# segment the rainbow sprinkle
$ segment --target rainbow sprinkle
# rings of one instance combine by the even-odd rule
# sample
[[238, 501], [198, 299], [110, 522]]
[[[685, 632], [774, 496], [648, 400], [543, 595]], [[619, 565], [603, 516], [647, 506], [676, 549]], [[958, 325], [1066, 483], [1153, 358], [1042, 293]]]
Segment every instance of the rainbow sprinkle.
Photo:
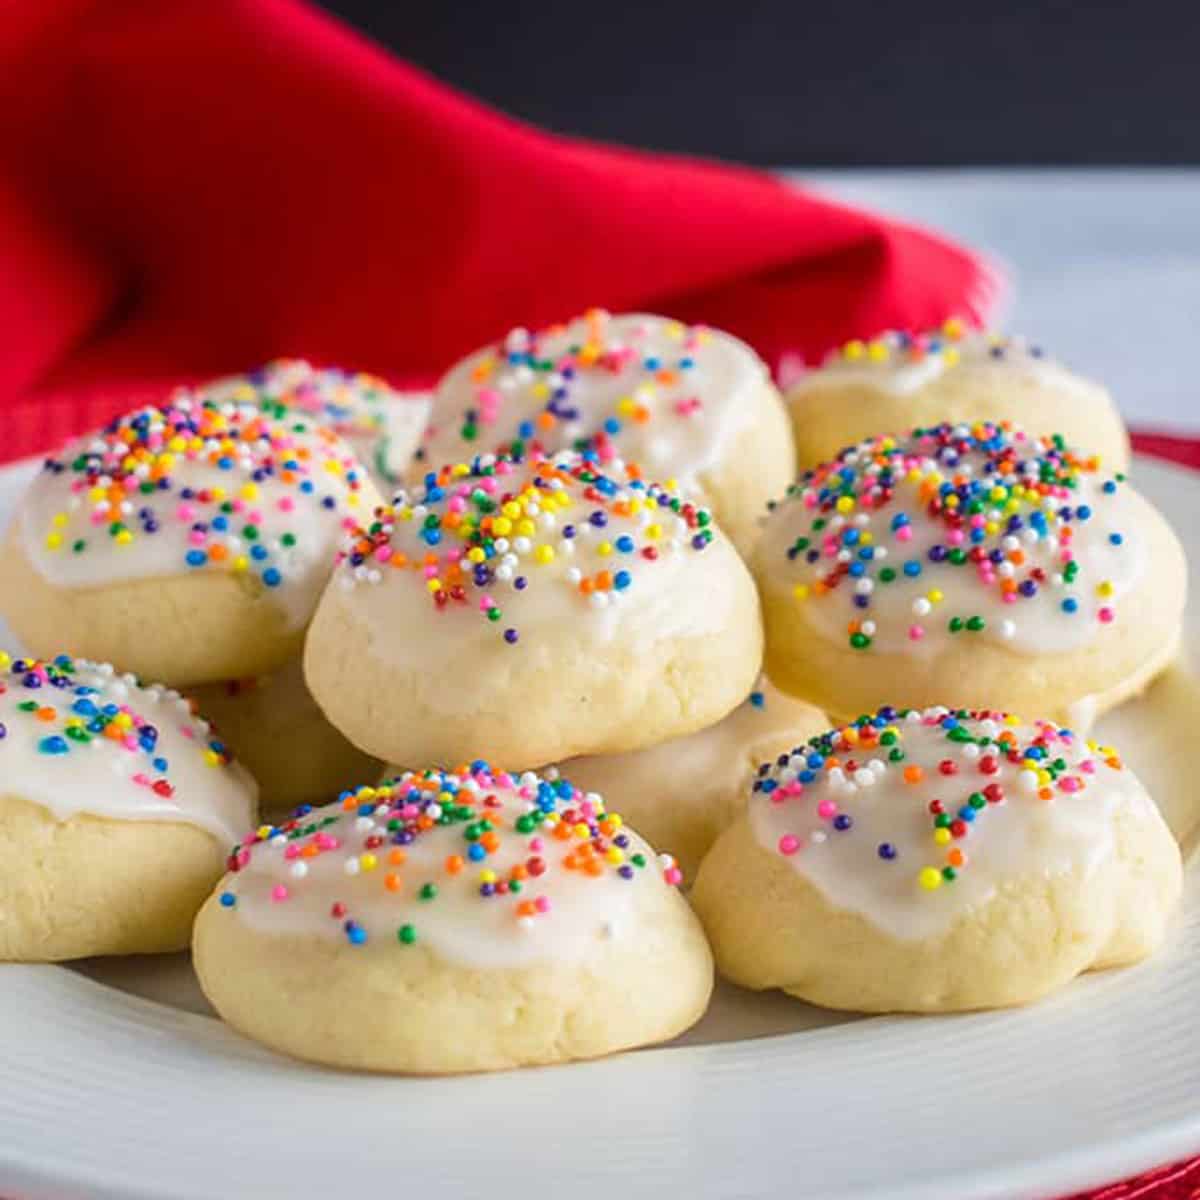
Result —
[[[1032, 437], [1003, 424], [981, 423], [971, 426], [943, 424], [898, 437], [878, 436], [805, 473], [773, 508], [777, 547], [785, 557], [792, 596], [800, 605], [842, 605], [849, 610], [843, 632], [851, 649], [866, 651], [879, 643], [892, 648], [927, 639], [988, 633], [1017, 642], [1021, 622], [1052, 607], [1055, 615], [1098, 628], [1116, 620], [1116, 597], [1137, 565], [1127, 549], [1128, 532], [1114, 527], [1124, 476], [1101, 479], [1097, 460], [1075, 456], [1059, 437]], [[1106, 574], [1098, 578], [1081, 566], [1078, 547], [1101, 546]]]
[[[148, 789], [161, 798], [171, 798], [176, 790], [168, 777], [171, 765], [159, 749], [160, 730], [130, 704], [104, 697], [104, 689], [81, 682], [76, 676], [80, 673], [121, 683], [120, 692], [127, 693], [137, 685], [120, 681], [111, 668], [61, 655], [48, 662], [24, 658], [15, 659], [0, 651], [0, 704], [7, 712], [11, 725], [0, 721], [0, 750], [21, 740], [49, 759], [72, 755], [102, 744], [120, 748], [143, 760], [140, 769], [130, 777], [133, 783]], [[207, 735], [201, 755], [210, 767], [226, 767], [234, 760], [231, 752], [204, 724], [197, 724], [187, 703], [177, 696], [182, 720], [180, 731], [190, 742]]]
[[626, 434], [688, 425], [706, 417], [706, 406], [698, 392], [698, 357], [713, 338], [713, 330], [658, 317], [614, 317], [602, 309], [591, 309], [578, 319], [533, 332], [514, 328], [500, 344], [473, 357], [465, 384], [469, 393], [462, 407], [450, 411], [446, 400], [458, 404], [457, 393], [443, 381], [435, 424], [427, 429], [424, 457], [459, 458], [480, 448], [517, 457], [547, 455], [570, 449], [606, 466], [616, 463]]
[[297, 554], [308, 554], [306, 538], [313, 541], [312, 515], [343, 523], [359, 503], [364, 478], [362, 468], [335, 434], [293, 413], [270, 414], [255, 406], [199, 400], [181, 394], [165, 407], [146, 407], [121, 417], [79, 447], [71, 459], [46, 459], [42, 478], [64, 476], [69, 482], [67, 502], [52, 516], [43, 535], [45, 551], [51, 555], [81, 556], [103, 552], [120, 553], [170, 535], [172, 546], [178, 543], [178, 567], [191, 571], [211, 569], [254, 574], [268, 590], [286, 585]]
[[[854, 835], [862, 819], [891, 820], [898, 837], [861, 847], [863, 868], [872, 860], [909, 873], [914, 887], [930, 893], [956, 881], [969, 866], [972, 840], [986, 835], [990, 810], [1010, 802], [1050, 802], [1084, 792], [1102, 771], [1121, 772], [1124, 768], [1117, 751], [1044, 720], [1025, 725], [1015, 716], [998, 712], [934, 708], [923, 711], [886, 708], [819, 736], [759, 769], [752, 791], [773, 806], [786, 806], [793, 829], [777, 838], [776, 851], [787, 858], [814, 852], [832, 840]], [[918, 843], [918, 862], [901, 847], [913, 834], [905, 808], [878, 810], [886, 800], [877, 794], [888, 780], [921, 798], [927, 815]]]
[[426, 475], [423, 488], [398, 492], [391, 505], [376, 510], [372, 524], [354, 531], [340, 557], [345, 585], [382, 582], [385, 571], [406, 570], [422, 583], [437, 610], [473, 607], [483, 619], [497, 625], [509, 645], [519, 641], [519, 629], [504, 620], [508, 605], [529, 587], [557, 583], [572, 590], [581, 602], [602, 609], [635, 592], [640, 574], [663, 556], [704, 550], [715, 536], [710, 512], [643, 480], [634, 464], [605, 475], [589, 460], [569, 454], [552, 459], [522, 459], [488, 455]]
[[893, 330], [885, 331], [870, 339], [852, 339], [830, 352], [821, 366], [886, 367], [890, 368], [935, 363], [942, 368], [954, 367], [969, 359], [989, 360], [995, 362], [1028, 358], [1042, 361], [1046, 356], [1041, 347], [1029, 343], [1023, 338], [1005, 336], [994, 332], [976, 332], [960, 319], [952, 318], [936, 328], [915, 333]]
[[485, 912], [518, 931], [535, 931], [554, 919], [555, 909], [550, 895], [556, 876], [596, 881], [608, 878], [631, 883], [645, 872], [657, 872], [671, 886], [682, 880], [672, 857], [647, 854], [596, 794], [585, 793], [554, 773], [511, 775], [478, 761], [457, 769], [408, 772], [380, 785], [345, 792], [338, 803], [316, 809], [304, 805], [285, 824], [262, 828], [233, 851], [227, 864], [231, 875], [218, 903], [231, 910], [246, 902], [245, 884], [255, 882], [254, 898], [275, 906], [320, 903], [323, 922], [351, 945], [361, 946], [382, 937], [402, 947], [422, 941], [421, 917], [446, 904], [466, 905], [464, 916]]

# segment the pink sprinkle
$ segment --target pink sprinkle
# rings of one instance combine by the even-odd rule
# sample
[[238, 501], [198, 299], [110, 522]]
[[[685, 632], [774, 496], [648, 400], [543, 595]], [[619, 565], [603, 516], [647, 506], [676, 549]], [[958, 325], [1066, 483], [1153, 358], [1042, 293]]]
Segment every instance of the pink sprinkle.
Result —
[[1092, 774], [1094, 773], [1096, 768], [1094, 760], [1090, 759], [1085, 759], [1079, 763], [1079, 769], [1085, 773]]
[[300, 853], [299, 847], [293, 842], [288, 844], [284, 850], [284, 858], [289, 861], [298, 858]]
[[326, 833], [318, 833], [316, 837], [316, 844], [322, 850], [327, 851], [335, 849], [339, 846], [339, 840], [333, 835]]
[[437, 565], [428, 565], [423, 568], [424, 578], [429, 579], [435, 578], [438, 572]]
[[535, 907], [539, 912], [544, 913], [548, 912], [551, 907], [551, 902], [547, 896], [543, 895], [536, 898], [534, 902]]
[[821, 818], [827, 820], [832, 818], [837, 812], [837, 806], [835, 802], [829, 799], [820, 801], [817, 807], [817, 815]]
[[184, 522], [189, 522], [193, 520], [195, 515], [195, 509], [189, 504], [180, 504], [176, 511], [176, 516], [179, 521]]
[[529, 848], [532, 852], [537, 853], [543, 849], [544, 843], [543, 839], [539, 836], [530, 839], [529, 844]]
[[949, 531], [947, 537], [947, 541], [954, 546], [961, 546], [965, 540], [965, 534], [963, 530], [959, 529], [954, 529]]
[[290, 496], [284, 496], [278, 501], [277, 506], [280, 511], [286, 512], [290, 512], [294, 510], [295, 506], [294, 498]]
[[1061, 790], [1069, 793], [1073, 793], [1079, 790], [1081, 785], [1081, 781], [1074, 777], [1066, 777], [1061, 780], [1059, 784]]
[[535, 793], [531, 787], [527, 786], [524, 786], [517, 790], [518, 797], [522, 799], [532, 799]]
[[139, 772], [132, 776], [132, 781], [137, 784], [144, 786], [149, 785], [150, 781], [148, 777], [143, 773]]
[[895, 537], [898, 542], [907, 542], [912, 540], [913, 534], [913, 528], [909, 525], [903, 525], [896, 530]]
[[925, 630], [923, 626], [919, 624], [914, 624], [909, 627], [908, 634], [909, 639], [913, 641], [920, 641], [925, 635]]
[[273, 901], [278, 902], [286, 900], [289, 894], [286, 886], [282, 884], [276, 884], [271, 890], [271, 897]]
[[679, 886], [682, 882], [683, 877], [681, 870], [677, 867], [671, 867], [664, 872], [664, 879], [667, 884], [673, 886]]
[[1099, 620], [1103, 623], [1111, 623], [1114, 619], [1115, 614], [1112, 608], [1106, 606], [1099, 609], [1098, 614]]
[[467, 505], [466, 500], [460, 496], [455, 496], [447, 504], [448, 511], [456, 513], [461, 513], [466, 511]]
[[800, 849], [801, 845], [799, 838], [792, 834], [785, 834], [779, 839], [778, 846], [779, 851], [782, 855], [789, 856], [793, 855]]
[[188, 541], [192, 546], [201, 547], [205, 544], [207, 535], [205, 531], [201, 530], [191, 530], [188, 536]]

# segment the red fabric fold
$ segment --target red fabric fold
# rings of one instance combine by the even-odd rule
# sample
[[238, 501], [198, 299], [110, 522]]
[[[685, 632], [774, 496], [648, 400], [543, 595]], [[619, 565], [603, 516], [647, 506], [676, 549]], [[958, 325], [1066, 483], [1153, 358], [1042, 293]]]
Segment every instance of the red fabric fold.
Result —
[[849, 336], [932, 325], [952, 315], [982, 319], [996, 283], [985, 262], [938, 236], [820, 199], [750, 170], [605, 147], [543, 133], [457, 94], [297, 0], [231, 0], [163, 5], [151, 0], [61, 0], [11, 9], [0, 35], [0, 459], [32, 452], [179, 380], [246, 367], [285, 353], [370, 369], [407, 383], [431, 380], [456, 358], [517, 324], [542, 325], [592, 306], [653, 309], [730, 328], [775, 364], [786, 351], [812, 358]]

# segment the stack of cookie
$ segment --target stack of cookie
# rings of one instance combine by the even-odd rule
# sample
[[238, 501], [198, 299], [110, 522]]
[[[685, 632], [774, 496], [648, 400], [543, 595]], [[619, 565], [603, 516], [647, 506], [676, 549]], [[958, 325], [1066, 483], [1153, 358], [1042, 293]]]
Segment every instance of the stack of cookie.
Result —
[[[49, 460], [24, 501], [0, 565], [0, 607], [34, 657], [2, 661], [0, 843], [14, 860], [0, 874], [0, 958], [44, 959], [179, 948], [194, 931], [195, 966], [213, 1006], [237, 1028], [290, 1054], [365, 1070], [464, 1071], [588, 1057], [672, 1037], [704, 1013], [716, 965], [735, 982], [863, 1011], [936, 1011], [1026, 1002], [1089, 968], [1137, 960], [1158, 945], [1179, 890], [1179, 854], [1155, 807], [1115, 751], [1071, 730], [1141, 689], [1172, 658], [1179, 636], [1187, 572], [1167, 522], [1124, 481], [1127, 438], [1107, 394], [1016, 341], [947, 329], [849, 344], [782, 399], [756, 355], [732, 336], [660, 317], [594, 313], [536, 334], [520, 329], [451, 368], [430, 401], [394, 394], [375, 378], [284, 361], [132, 413]], [[254, 826], [255, 777], [271, 821]], [[695, 912], [677, 888], [697, 871]]]

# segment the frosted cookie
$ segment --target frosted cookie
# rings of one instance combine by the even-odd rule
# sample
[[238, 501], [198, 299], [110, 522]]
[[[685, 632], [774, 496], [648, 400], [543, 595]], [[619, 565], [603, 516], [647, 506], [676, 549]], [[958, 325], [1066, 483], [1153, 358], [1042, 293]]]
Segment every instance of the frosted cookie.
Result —
[[364, 372], [348, 371], [335, 367], [316, 368], [303, 359], [280, 358], [246, 374], [214, 380], [196, 389], [195, 396], [220, 402], [250, 403], [265, 407], [281, 417], [286, 410], [301, 413], [340, 436], [383, 488], [399, 483], [418, 448], [429, 415], [430, 399], [429, 393], [396, 391], [380, 378]]
[[335, 550], [353, 513], [369, 514], [379, 498], [349, 448], [333, 433], [292, 412], [275, 416], [255, 406], [178, 397], [169, 406], [138, 409], [49, 459], [22, 499], [0, 560], [0, 608], [25, 646], [44, 655], [62, 647], [177, 686], [269, 673], [298, 655], [308, 621], [331, 571]]
[[749, 549], [768, 500], [779, 494], [793, 477], [795, 463], [786, 412], [764, 364], [744, 343], [720, 331], [647, 314], [613, 315], [593, 309], [583, 317], [534, 333], [515, 328], [500, 344], [475, 352], [453, 368], [438, 385], [421, 458], [431, 466], [467, 460], [481, 452], [552, 454], [565, 449], [588, 453], [606, 470], [621, 459], [639, 464], [647, 475], [707, 505], [739, 549]]
[[253, 828], [256, 788], [210, 728], [177, 693], [155, 686], [143, 687], [107, 666], [60, 656], [48, 662], [12, 658], [0, 651], [0, 961], [54, 961], [87, 956], [166, 952], [187, 947], [194, 917], [225, 868], [227, 852]]
[[955, 713], [939, 708], [905, 714], [889, 708], [816, 738], [758, 774], [746, 815], [720, 838], [702, 866], [691, 897], [711, 939], [720, 971], [738, 984], [756, 989], [777, 988], [823, 1006], [870, 1012], [943, 1012], [1030, 1003], [1083, 972], [1137, 962], [1159, 947], [1180, 894], [1180, 853], [1153, 801], [1114, 751], [1042, 720], [1028, 724], [998, 713]]
[[578, 758], [562, 763], [562, 770], [577, 786], [604, 794], [640, 832], [656, 845], [670, 846], [687, 881], [693, 881], [701, 860], [719, 834], [741, 813], [757, 767], [828, 727], [829, 721], [814, 707], [783, 694], [763, 678], [749, 697], [723, 720], [696, 733], [631, 753]]
[[369, 1071], [441, 1073], [487, 1070], [588, 1058], [670, 1038], [695, 1022], [705, 1010], [712, 986], [712, 960], [699, 924], [676, 888], [680, 872], [669, 857], [660, 858], [593, 794], [585, 794], [564, 780], [508, 775], [475, 761], [467, 771], [407, 773], [377, 788], [362, 787], [336, 804], [302, 813], [238, 851], [232, 870], [202, 910], [195, 927], [194, 962], [203, 990], [222, 1017], [241, 1032], [296, 1057]]
[[481, 754], [514, 770], [581, 754], [631, 750], [692, 732], [720, 720], [748, 694], [760, 669], [762, 637], [757, 596], [747, 569], [707, 512], [641, 479], [628, 468], [606, 476], [575, 454], [555, 460], [477, 459], [473, 466], [446, 467], [417, 489], [401, 493], [351, 538], [314, 619], [305, 647], [305, 675], [311, 691], [328, 718], [364, 751], [389, 762], [453, 764]]
[[211, 719], [240, 762], [257, 781], [263, 813], [278, 814], [304, 804], [323, 803], [354, 781], [378, 778], [382, 764], [356, 748], [327, 721], [305, 685], [299, 658], [272, 675], [192, 688], [192, 696], [202, 713]]
[[803, 475], [769, 517], [755, 561], [767, 626], [767, 670], [776, 685], [838, 716], [854, 716], [885, 702], [921, 707], [934, 703], [1032, 709], [1077, 723], [1136, 693], [1171, 660], [1179, 640], [1187, 573], [1181, 547], [1163, 517], [1123, 480], [1051, 441], [984, 423], [974, 427], [939, 425], [897, 438], [878, 437]]
[[1024, 339], [968, 330], [953, 319], [940, 329], [914, 336], [890, 331], [868, 342], [855, 340], [834, 351], [820, 368], [807, 372], [786, 392], [800, 466], [807, 467], [835, 457], [841, 450], [887, 429], [898, 429], [944, 422], [1008, 421], [1037, 435], [1061, 435], [1066, 443], [1099, 458], [1100, 466], [1110, 472], [1126, 469], [1129, 457], [1128, 434], [1107, 389], [1070, 371]]

